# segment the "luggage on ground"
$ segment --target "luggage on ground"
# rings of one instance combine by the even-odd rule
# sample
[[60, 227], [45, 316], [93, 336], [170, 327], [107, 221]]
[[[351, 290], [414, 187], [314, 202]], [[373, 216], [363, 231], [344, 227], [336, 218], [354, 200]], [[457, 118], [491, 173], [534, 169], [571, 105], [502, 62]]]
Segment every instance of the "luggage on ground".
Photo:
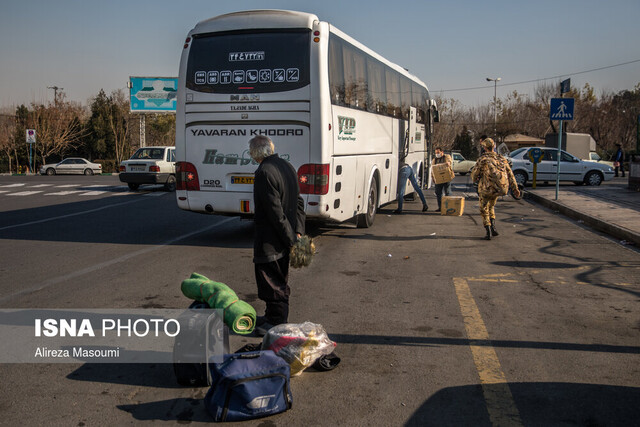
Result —
[[239, 299], [236, 293], [224, 283], [213, 281], [202, 275], [197, 273], [192, 273], [190, 277], [182, 282], [181, 289], [184, 295], [189, 298], [198, 301], [207, 303], [210, 308], [219, 309], [224, 310], [224, 322], [234, 333], [246, 335], [252, 333], [256, 322], [256, 313], [254, 308], [246, 302]]
[[279, 357], [271, 350], [224, 355], [224, 362], [210, 365], [210, 372], [212, 385], [204, 399], [207, 410], [216, 421], [239, 421], [268, 416], [288, 410], [292, 405], [292, 396], [290, 386], [290, 371], [289, 364]]
[[205, 312], [201, 315], [196, 314], [198, 309], [210, 309], [207, 303], [195, 301], [189, 307], [189, 312], [182, 318], [178, 319], [181, 326], [181, 333], [176, 337], [173, 350], [173, 363], [174, 373], [179, 384], [193, 387], [209, 385], [207, 365], [204, 361], [209, 360], [210, 354], [207, 349], [208, 343], [210, 348], [214, 348], [213, 341], [222, 342], [224, 354], [229, 352], [229, 334], [225, 327], [209, 330], [209, 337], [207, 337], [207, 323], [211, 312]]

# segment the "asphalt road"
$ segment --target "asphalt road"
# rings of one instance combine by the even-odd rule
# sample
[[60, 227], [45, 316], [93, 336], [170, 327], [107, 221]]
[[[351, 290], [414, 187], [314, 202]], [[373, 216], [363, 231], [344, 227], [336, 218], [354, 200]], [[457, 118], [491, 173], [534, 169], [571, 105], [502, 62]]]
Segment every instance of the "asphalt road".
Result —
[[[336, 343], [342, 362], [336, 370], [326, 373], [306, 372], [292, 380], [294, 408], [280, 415], [245, 423], [249, 425], [632, 425], [640, 420], [640, 253], [529, 202], [505, 198], [497, 204], [499, 236], [486, 242], [474, 195], [469, 192], [463, 217], [444, 217], [435, 212], [420, 213], [420, 202], [406, 202], [404, 216], [390, 215], [395, 205], [382, 207], [371, 229], [356, 229], [352, 224], [308, 225], [319, 250], [310, 268], [291, 271], [292, 296], [290, 322], [311, 321], [322, 324]], [[260, 312], [265, 306], [257, 299], [252, 263], [252, 223], [234, 218], [199, 215], [177, 209], [173, 195], [153, 186], [131, 194], [115, 177], [1, 177], [0, 182], [0, 308], [185, 308], [190, 302], [180, 293], [180, 282], [194, 271], [226, 283]], [[7, 364], [0, 366], [0, 425], [115, 425], [167, 421], [172, 424], [211, 422], [201, 401], [208, 389], [178, 387], [170, 365], [104, 365], [88, 364]], [[232, 350], [260, 339], [231, 336]], [[459, 177], [453, 188], [460, 194], [467, 190], [468, 177]], [[436, 205], [432, 190], [427, 190], [430, 208]]]

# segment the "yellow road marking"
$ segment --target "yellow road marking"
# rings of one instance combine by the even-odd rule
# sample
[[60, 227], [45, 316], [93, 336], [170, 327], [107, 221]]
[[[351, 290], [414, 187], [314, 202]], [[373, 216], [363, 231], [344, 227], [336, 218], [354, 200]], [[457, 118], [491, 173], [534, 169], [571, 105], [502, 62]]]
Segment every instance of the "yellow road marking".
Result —
[[505, 376], [494, 348], [489, 345], [482, 345], [479, 341], [489, 341], [489, 335], [478, 308], [472, 295], [466, 279], [462, 278], [453, 278], [455, 288], [462, 314], [473, 357], [478, 373], [491, 423], [495, 426], [523, 426], [522, 422]]
[[[465, 280], [468, 282], [476, 282], [499, 283], [520, 283], [522, 280], [508, 279], [503, 277], [513, 276], [510, 272], [503, 274], [493, 274], [471, 277], [460, 278], [461, 280]], [[549, 284], [569, 285], [573, 283], [565, 280], [547, 280], [542, 283]], [[612, 283], [604, 282], [598, 284], [608, 286], [633, 286], [633, 284], [624, 282]], [[592, 285], [592, 283], [581, 281], [576, 281], [575, 285]], [[581, 270], [585, 267], [578, 267], [574, 270]], [[564, 277], [559, 277], [559, 279], [564, 279]], [[523, 275], [523, 273], [518, 273], [519, 275]], [[528, 272], [532, 274], [536, 272]]]

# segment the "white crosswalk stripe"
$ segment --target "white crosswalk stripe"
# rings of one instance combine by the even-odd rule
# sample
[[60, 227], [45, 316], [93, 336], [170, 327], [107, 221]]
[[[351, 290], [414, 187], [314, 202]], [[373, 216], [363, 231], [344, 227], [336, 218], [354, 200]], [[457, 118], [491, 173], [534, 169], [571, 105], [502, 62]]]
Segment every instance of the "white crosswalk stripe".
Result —
[[84, 191], [82, 190], [65, 190], [67, 191], [63, 191], [51, 193], [47, 193], [44, 195], [49, 196], [53, 196], [51, 195], [60, 196], [68, 195], [72, 194], [81, 193]]
[[27, 196], [39, 193], [42, 193], [42, 191], [21, 191], [23, 192], [12, 193], [6, 194], [9, 196]]
[[104, 191], [88, 191], [90, 192], [85, 192], [78, 195], [80, 196], [97, 196], [109, 193], [110, 192]]
[[136, 192], [130, 192], [127, 185], [102, 185], [96, 184], [88, 185], [84, 185], [80, 183], [59, 185], [53, 184], [43, 184], [27, 185], [23, 183], [15, 184], [0, 185], [0, 196], [30, 196], [34, 195], [43, 196], [68, 196], [87, 197], [136, 195], [142, 196], [158, 197], [167, 194], [162, 191], [156, 191], [148, 193], [144, 191]]

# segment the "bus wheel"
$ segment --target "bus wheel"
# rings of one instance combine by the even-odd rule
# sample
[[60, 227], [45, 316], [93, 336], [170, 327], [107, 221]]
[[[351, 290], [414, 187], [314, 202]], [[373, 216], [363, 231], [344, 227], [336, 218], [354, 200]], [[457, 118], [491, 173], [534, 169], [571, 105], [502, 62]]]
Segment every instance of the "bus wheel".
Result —
[[377, 198], [378, 200], [377, 188], [375, 180], [371, 182], [367, 205], [367, 209], [366, 213], [358, 215], [356, 219], [356, 224], [357, 228], [368, 228], [372, 226], [374, 221], [377, 208]]

